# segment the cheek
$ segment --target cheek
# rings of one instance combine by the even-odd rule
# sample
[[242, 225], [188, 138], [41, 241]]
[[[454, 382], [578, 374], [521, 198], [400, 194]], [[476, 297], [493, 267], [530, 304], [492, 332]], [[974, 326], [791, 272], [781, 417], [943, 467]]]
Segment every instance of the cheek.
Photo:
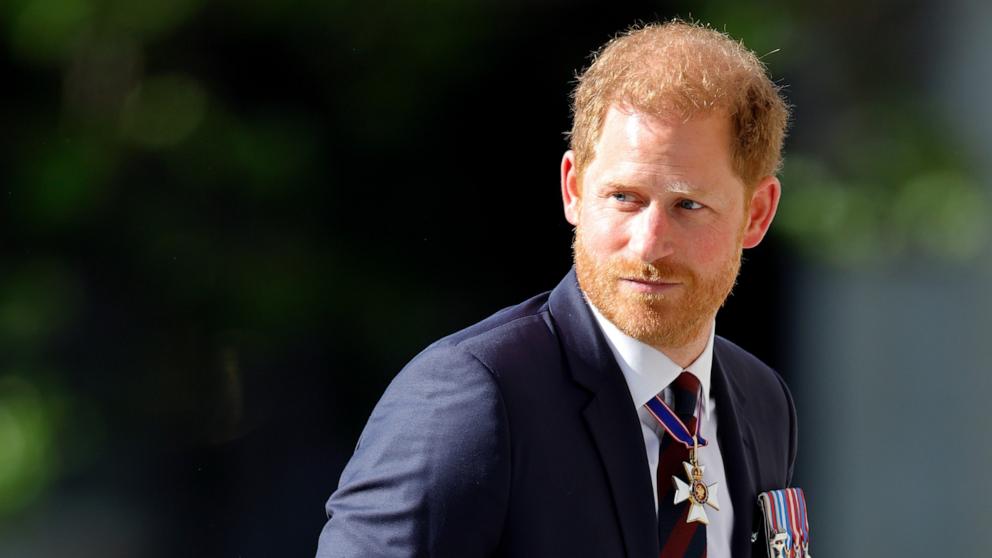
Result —
[[602, 254], [611, 253], [621, 250], [626, 244], [628, 236], [625, 223], [621, 220], [611, 219], [602, 214], [593, 214], [582, 222], [581, 231], [586, 248], [592, 252]]
[[732, 228], [710, 227], [698, 232], [690, 238], [690, 247], [686, 252], [687, 257], [697, 262], [704, 267], [711, 267], [722, 266], [728, 259], [736, 254], [738, 239], [738, 231]]

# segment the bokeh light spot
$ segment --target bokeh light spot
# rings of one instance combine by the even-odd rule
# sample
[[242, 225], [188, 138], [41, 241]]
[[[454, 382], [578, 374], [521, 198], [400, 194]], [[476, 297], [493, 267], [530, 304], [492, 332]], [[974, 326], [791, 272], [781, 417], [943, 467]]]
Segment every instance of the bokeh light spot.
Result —
[[131, 92], [125, 102], [122, 125], [124, 135], [138, 144], [151, 149], [167, 148], [179, 144], [195, 131], [202, 121], [206, 111], [206, 94], [198, 82], [189, 76], [179, 74], [148, 77]]
[[0, 285], [0, 347], [8, 354], [17, 351], [23, 351], [40, 344], [71, 320], [78, 305], [79, 287], [74, 277], [63, 266], [47, 263], [33, 263], [8, 273]]
[[920, 175], [909, 181], [900, 192], [893, 205], [894, 220], [903, 230], [910, 231], [914, 243], [952, 260], [966, 260], [979, 255], [988, 237], [987, 203], [978, 186], [959, 173], [947, 171]]
[[184, 22], [199, 6], [202, 0], [144, 0], [140, 1], [124, 0], [115, 0], [108, 3], [107, 18], [110, 24], [122, 31], [148, 38], [153, 38], [164, 34], [174, 29]]
[[76, 222], [99, 208], [105, 199], [109, 179], [114, 167], [115, 154], [111, 150], [99, 143], [86, 140], [65, 138], [48, 144], [40, 149], [34, 162], [26, 167], [19, 179], [18, 190], [22, 192], [26, 203], [23, 217], [33, 220], [36, 225], [47, 226]]
[[53, 453], [51, 411], [33, 386], [17, 376], [0, 377], [0, 516], [14, 512], [29, 504], [38, 496], [50, 478], [55, 464]]
[[89, 25], [93, 10], [88, 0], [34, 0], [27, 3], [16, 17], [13, 29], [10, 36], [15, 52], [28, 59], [39, 61], [60, 61], [67, 58], [85, 30]]

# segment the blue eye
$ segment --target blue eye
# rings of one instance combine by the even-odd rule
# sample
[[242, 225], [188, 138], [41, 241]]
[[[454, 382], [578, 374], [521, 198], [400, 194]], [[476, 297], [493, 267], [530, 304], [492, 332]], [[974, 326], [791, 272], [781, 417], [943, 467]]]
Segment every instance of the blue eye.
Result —
[[692, 200], [685, 199], [679, 201], [677, 205], [682, 209], [689, 210], [696, 210], [704, 208], [701, 204]]
[[630, 202], [634, 201], [631, 195], [623, 192], [614, 192], [610, 194], [610, 197], [619, 202]]

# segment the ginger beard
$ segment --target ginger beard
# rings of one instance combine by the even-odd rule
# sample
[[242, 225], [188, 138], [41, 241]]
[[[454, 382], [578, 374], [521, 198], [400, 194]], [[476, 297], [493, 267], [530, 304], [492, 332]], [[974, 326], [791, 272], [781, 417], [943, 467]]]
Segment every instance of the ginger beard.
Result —
[[[686, 266], [673, 262], [660, 260], [649, 264], [624, 260], [618, 256], [598, 262], [586, 248], [583, 240], [582, 227], [578, 227], [573, 242], [574, 260], [578, 282], [587, 299], [611, 322], [626, 334], [656, 348], [676, 348], [685, 346], [703, 334], [709, 323], [731, 292], [736, 280], [741, 262], [743, 228], [738, 236], [733, 254], [718, 271], [708, 276], [701, 276]], [[640, 293], [620, 288], [620, 278], [634, 278], [681, 283], [681, 287], [671, 294]]]

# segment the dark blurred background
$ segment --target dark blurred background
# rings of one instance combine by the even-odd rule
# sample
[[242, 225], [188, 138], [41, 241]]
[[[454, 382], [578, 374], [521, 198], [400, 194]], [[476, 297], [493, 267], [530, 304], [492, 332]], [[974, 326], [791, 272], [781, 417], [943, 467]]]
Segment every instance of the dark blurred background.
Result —
[[376, 399], [401, 366], [429, 342], [555, 285], [570, 265], [571, 230], [561, 215], [558, 177], [572, 81], [593, 50], [630, 23], [680, 16], [698, 18], [741, 39], [764, 59], [795, 109], [783, 176], [785, 195], [771, 238], [747, 255], [740, 284], [718, 320], [718, 330], [781, 371], [797, 396], [803, 441], [795, 483], [807, 491], [817, 556], [938, 556], [988, 554], [992, 488], [982, 480], [992, 463], [986, 396], [991, 387], [989, 198], [992, 146], [990, 7], [978, 0], [853, 2], [527, 2], [459, 1], [8, 0], [0, 4], [2, 46], [0, 280], [0, 555], [5, 557], [312, 556], [328, 498]]

